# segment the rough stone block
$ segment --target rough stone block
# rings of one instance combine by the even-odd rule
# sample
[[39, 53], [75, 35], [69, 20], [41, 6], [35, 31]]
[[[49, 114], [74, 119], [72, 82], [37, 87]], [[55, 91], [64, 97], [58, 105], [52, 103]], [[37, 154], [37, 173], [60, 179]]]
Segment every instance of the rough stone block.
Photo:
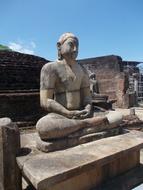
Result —
[[10, 119], [8, 118], [0, 118], [0, 190], [20, 190], [21, 188], [21, 178], [20, 171], [17, 166], [16, 160], [16, 156], [20, 148], [20, 138], [19, 131], [16, 125], [12, 123]]

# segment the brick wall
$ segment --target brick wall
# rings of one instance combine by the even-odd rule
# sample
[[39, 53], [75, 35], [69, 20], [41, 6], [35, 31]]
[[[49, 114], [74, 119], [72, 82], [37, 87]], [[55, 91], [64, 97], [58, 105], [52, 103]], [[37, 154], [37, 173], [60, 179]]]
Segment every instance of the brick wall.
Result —
[[41, 68], [48, 60], [45, 59], [37, 56], [29, 55], [16, 52], [0, 51], [0, 91], [7, 90], [24, 90], [35, 89], [39, 89], [40, 79], [40, 72]]
[[110, 55], [112, 56], [106, 56], [81, 60], [79, 61], [88, 71], [92, 73], [93, 71], [96, 75], [96, 78], [98, 82], [99, 90], [100, 94], [103, 94], [108, 95], [110, 100], [112, 99], [116, 99], [117, 101], [116, 106], [119, 107], [125, 108], [130, 107], [129, 101], [128, 88], [128, 77], [126, 73], [124, 72], [123, 71], [123, 65], [122, 58], [118, 56]]
[[39, 97], [40, 76], [40, 72], [43, 65], [49, 61], [43, 58], [37, 56], [25, 54], [20, 53], [16, 52], [0, 51], [0, 117], [9, 117], [14, 121], [22, 123], [23, 122], [33, 122], [35, 123], [43, 114], [44, 113], [40, 106]]

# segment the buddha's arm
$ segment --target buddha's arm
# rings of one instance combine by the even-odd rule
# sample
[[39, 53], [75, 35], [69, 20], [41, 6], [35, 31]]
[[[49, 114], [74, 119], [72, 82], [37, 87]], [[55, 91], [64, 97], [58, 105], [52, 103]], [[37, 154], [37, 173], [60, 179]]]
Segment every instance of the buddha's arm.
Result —
[[74, 118], [72, 117], [77, 116], [85, 112], [82, 111], [78, 111], [78, 110], [71, 111], [67, 109], [63, 106], [54, 100], [53, 101], [53, 96], [54, 90], [52, 89], [48, 90], [40, 90], [40, 101], [41, 107], [50, 112], [52, 112], [60, 114], [65, 116], [69, 118]]

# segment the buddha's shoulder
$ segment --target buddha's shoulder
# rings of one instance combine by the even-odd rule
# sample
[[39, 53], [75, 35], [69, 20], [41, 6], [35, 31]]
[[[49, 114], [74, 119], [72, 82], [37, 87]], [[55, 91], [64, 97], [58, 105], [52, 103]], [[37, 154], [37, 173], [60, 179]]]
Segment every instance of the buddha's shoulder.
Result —
[[56, 70], [58, 66], [58, 61], [54, 61], [56, 62], [49, 62], [45, 64], [42, 68], [41, 72], [52, 72], [56, 71]]

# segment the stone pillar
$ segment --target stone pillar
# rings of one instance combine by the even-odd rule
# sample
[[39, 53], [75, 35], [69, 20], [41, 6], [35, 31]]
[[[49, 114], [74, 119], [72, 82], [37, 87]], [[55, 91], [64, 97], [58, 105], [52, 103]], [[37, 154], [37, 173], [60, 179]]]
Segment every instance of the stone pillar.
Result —
[[16, 155], [17, 155], [20, 148], [20, 136], [18, 127], [8, 118], [0, 118], [0, 190], [21, 190], [21, 175], [16, 162]]

